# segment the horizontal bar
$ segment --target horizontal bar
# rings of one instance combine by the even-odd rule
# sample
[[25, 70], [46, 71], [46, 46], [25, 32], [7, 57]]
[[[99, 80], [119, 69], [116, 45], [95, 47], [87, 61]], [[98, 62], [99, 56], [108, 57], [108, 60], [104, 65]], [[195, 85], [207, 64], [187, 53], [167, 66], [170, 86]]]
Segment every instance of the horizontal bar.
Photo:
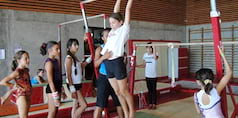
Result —
[[[233, 29], [231, 28], [238, 29], [238, 27], [236, 26], [233, 27], [227, 27], [221, 28], [221, 31], [227, 30], [226, 31], [228, 30], [231, 31]], [[190, 29], [190, 31], [191, 33], [200, 31], [200, 34], [202, 30], [200, 29]], [[205, 34], [205, 32], [211, 32], [212, 34], [211, 30], [212, 32], [212, 29], [205, 29], [203, 30]]]
[[[199, 43], [169, 43], [157, 44], [159, 43], [155, 44], [136, 44], [135, 46], [139, 47], [152, 46], [159, 46], [164, 47], [169, 46], [167, 47], [172, 46], [193, 46], [208, 45], [212, 45], [215, 43], [211, 42], [201, 42]], [[227, 42], [222, 42], [223, 45], [230, 44], [238, 44], [238, 41], [225, 41]]]
[[[80, 19], [74, 20], [66, 22], [61, 23], [59, 24], [60, 26], [74, 23], [83, 21], [85, 19], [82, 18]], [[90, 16], [86, 18], [89, 19], [87, 20], [96, 18], [100, 17], [104, 17], [106, 15], [104, 14], [98, 14], [100, 15]]]
[[84, 4], [88, 3], [96, 1], [97, 0], [86, 0], [81, 2], [79, 2]]

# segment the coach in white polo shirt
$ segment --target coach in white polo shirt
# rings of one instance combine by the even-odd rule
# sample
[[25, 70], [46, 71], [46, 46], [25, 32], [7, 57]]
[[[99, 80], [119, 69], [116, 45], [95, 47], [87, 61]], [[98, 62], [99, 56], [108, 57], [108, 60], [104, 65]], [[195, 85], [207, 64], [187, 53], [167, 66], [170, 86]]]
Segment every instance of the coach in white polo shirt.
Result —
[[[143, 60], [143, 64], [139, 65], [137, 65], [137, 67], [141, 67], [141, 68], [145, 67], [145, 72], [146, 82], [148, 90], [148, 95], [149, 109], [156, 109], [157, 95], [157, 93], [156, 88], [158, 75], [157, 74], [158, 70], [157, 66], [158, 62], [158, 58], [159, 58], [158, 54], [156, 54], [155, 50], [156, 49], [151, 46], [146, 46], [146, 48], [147, 52], [145, 54], [144, 52]], [[146, 44], [151, 44], [151, 42], [150, 42]]]

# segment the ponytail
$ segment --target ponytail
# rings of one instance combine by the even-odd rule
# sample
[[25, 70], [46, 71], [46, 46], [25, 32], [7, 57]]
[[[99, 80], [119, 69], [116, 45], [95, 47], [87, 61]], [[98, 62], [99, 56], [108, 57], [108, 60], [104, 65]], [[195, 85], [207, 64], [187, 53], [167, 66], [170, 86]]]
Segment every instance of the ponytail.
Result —
[[12, 71], [15, 71], [18, 65], [18, 63], [16, 59], [15, 58], [12, 62], [12, 66], [11, 67]]
[[[77, 67], [76, 66], [78, 59], [75, 57], [76, 56], [72, 54], [68, 48], [67, 55], [68, 55], [72, 57], [74, 63], [74, 67]], [[74, 72], [75, 70], [75, 75], [77, 75], [77, 69], [75, 68], [75, 69]]]
[[209, 84], [206, 84], [204, 88], [205, 88], [205, 93], [209, 95], [210, 95], [210, 92], [213, 88], [213, 84], [211, 83], [207, 83]]

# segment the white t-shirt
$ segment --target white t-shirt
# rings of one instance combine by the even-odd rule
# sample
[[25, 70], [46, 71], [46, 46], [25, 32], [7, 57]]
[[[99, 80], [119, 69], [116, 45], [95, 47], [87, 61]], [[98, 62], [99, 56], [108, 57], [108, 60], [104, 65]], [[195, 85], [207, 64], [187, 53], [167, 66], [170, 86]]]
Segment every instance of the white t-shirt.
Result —
[[145, 77], [154, 78], [158, 77], [157, 73], [158, 69], [157, 66], [158, 62], [159, 61], [154, 58], [154, 54], [151, 54], [145, 53], [143, 57], [143, 59], [145, 62], [146, 63], [145, 68]]
[[[76, 62], [76, 68], [73, 61], [71, 69], [71, 73], [73, 84], [78, 84], [82, 83], [82, 71], [81, 67], [80, 62]], [[67, 76], [68, 77], [67, 73], [66, 72], [66, 82], [69, 83]], [[77, 69], [77, 76], [75, 73], [75, 69]], [[65, 71], [67, 69], [66, 66], [66, 62], [65, 65]], [[67, 54], [66, 58], [68, 57], [72, 57], [68, 55]]]
[[104, 47], [101, 52], [102, 55], [104, 55], [107, 50], [110, 51], [112, 51], [112, 57], [108, 59], [110, 60], [123, 56], [124, 50], [124, 46], [126, 42], [129, 38], [129, 33], [130, 29], [129, 24], [123, 24], [121, 27], [115, 30], [112, 30], [109, 32], [107, 41]]

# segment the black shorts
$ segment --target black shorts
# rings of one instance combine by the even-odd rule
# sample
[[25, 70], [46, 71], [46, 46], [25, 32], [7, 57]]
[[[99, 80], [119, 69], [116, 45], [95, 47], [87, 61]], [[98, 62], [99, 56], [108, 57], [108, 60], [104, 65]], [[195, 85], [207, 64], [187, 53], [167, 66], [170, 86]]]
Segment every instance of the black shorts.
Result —
[[117, 80], [121, 80], [127, 77], [127, 75], [126, 66], [124, 62], [124, 58], [122, 57], [117, 58], [112, 60], [105, 60], [104, 62], [106, 66], [107, 76], [107, 78], [114, 78], [114, 76]]
[[101, 74], [100, 74], [98, 79], [97, 80], [97, 95], [96, 106], [103, 108], [107, 107], [108, 103], [108, 100], [110, 94], [112, 98], [115, 106], [120, 106], [120, 103], [118, 98], [110, 84], [106, 76]]
[[[73, 84], [73, 86], [74, 86], [76, 90], [80, 90], [82, 88], [82, 84]], [[68, 83], [67, 86], [68, 90], [70, 90], [69, 85]]]
[[[55, 84], [55, 88], [58, 93], [61, 93], [62, 91], [62, 84], [61, 86], [57, 85], [57, 87]], [[52, 93], [51, 89], [50, 88], [49, 83], [46, 88], [46, 93]]]

